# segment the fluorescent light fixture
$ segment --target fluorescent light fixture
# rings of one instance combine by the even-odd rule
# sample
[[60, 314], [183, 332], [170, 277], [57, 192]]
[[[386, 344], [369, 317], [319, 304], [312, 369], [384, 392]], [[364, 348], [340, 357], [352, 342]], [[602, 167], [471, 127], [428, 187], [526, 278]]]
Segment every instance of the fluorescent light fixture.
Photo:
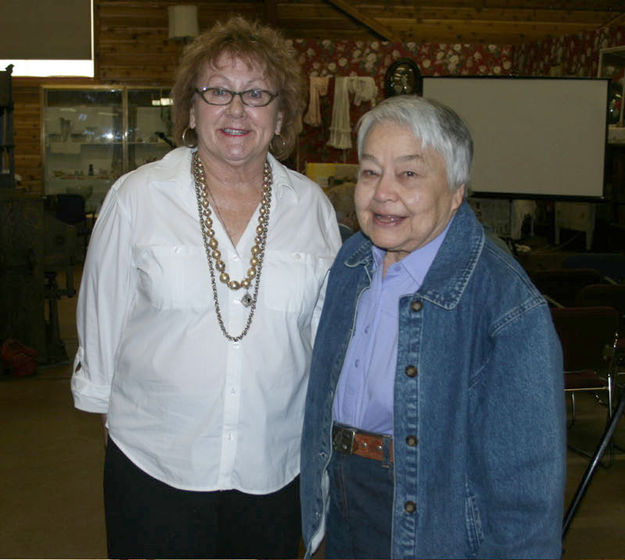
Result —
[[10, 64], [14, 65], [12, 77], [44, 77], [61, 76], [94, 77], [94, 64], [93, 60], [0, 60], [0, 68], [4, 68]]
[[94, 15], [93, 0], [89, 0], [90, 7], [91, 43], [91, 60], [84, 59], [76, 60], [48, 59], [41, 60], [35, 59], [26, 59], [0, 60], [0, 70], [11, 64], [15, 65], [12, 72], [12, 77], [94, 77], [95, 73], [93, 55], [94, 57], [94, 31], [93, 27]]

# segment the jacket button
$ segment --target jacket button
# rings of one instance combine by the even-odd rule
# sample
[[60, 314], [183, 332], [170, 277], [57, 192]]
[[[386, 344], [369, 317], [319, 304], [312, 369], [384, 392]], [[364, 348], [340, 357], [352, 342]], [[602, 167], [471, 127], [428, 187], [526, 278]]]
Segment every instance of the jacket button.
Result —
[[416, 377], [417, 373], [417, 369], [414, 365], [410, 365], [405, 368], [405, 374], [409, 377], [413, 378]]
[[415, 435], [410, 435], [406, 437], [406, 444], [409, 446], [413, 447], [417, 445], [418, 439]]
[[421, 310], [423, 307], [423, 303], [419, 300], [415, 300], [411, 302], [410, 306], [411, 310], [416, 312], [421, 311]]
[[408, 513], [413, 514], [416, 510], [416, 506], [415, 502], [411, 501], [407, 501], [404, 505], [404, 510]]

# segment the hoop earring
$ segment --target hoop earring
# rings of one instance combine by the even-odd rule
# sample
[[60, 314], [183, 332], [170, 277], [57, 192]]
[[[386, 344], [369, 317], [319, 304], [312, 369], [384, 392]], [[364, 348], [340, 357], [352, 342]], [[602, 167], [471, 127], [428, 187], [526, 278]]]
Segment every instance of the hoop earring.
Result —
[[285, 149], [286, 145], [286, 141], [280, 133], [276, 133], [272, 139], [270, 143], [270, 147], [272, 148], [272, 152], [279, 153]]
[[[195, 148], [197, 145], [197, 135], [194, 128], [185, 127], [181, 136], [181, 138], [185, 147], [191, 148]], [[186, 138], [186, 135], [190, 132], [192, 132], [196, 137], [195, 142], [190, 144]]]

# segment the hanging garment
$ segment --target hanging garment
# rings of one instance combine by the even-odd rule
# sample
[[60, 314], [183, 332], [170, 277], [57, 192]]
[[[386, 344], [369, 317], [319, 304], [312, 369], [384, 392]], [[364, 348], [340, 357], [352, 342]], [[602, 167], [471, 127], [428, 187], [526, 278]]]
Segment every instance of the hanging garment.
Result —
[[350, 78], [349, 87], [350, 92], [354, 92], [354, 104], [357, 106], [364, 102], [370, 102], [371, 107], [375, 106], [376, 99], [378, 92], [377, 86], [373, 77], [364, 77], [358, 76]]
[[327, 145], [340, 149], [348, 149], [352, 147], [351, 136], [351, 129], [349, 113], [349, 103], [348, 82], [349, 78], [345, 77], [337, 77], [335, 80], [334, 100], [332, 112], [332, 119], [330, 127], [330, 137]]
[[327, 95], [330, 80], [330, 76], [318, 77], [320, 76], [311, 76], [309, 86], [309, 104], [307, 112], [303, 119], [304, 123], [317, 127], [322, 124], [320, 106], [320, 97]]
[[335, 84], [334, 101], [332, 115], [332, 121], [330, 127], [330, 140], [326, 143], [330, 146], [341, 149], [347, 149], [352, 148], [350, 115], [349, 106], [349, 94], [354, 92], [354, 104], [359, 105], [364, 101], [368, 101], [374, 106], [378, 90], [373, 77], [366, 77], [354, 76], [352, 77], [336, 77]]

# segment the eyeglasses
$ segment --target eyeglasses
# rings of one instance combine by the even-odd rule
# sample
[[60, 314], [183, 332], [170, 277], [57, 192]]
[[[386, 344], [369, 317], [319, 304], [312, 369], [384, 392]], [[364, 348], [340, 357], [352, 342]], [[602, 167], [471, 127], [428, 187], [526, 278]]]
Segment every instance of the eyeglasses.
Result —
[[231, 103], [235, 95], [238, 95], [244, 105], [252, 107], [262, 107], [266, 106], [274, 100], [278, 95], [278, 93], [273, 93], [267, 90], [253, 89], [240, 92], [236, 92], [223, 88], [215, 88], [206, 87], [195, 90], [207, 104], [216, 105], [227, 105]]

